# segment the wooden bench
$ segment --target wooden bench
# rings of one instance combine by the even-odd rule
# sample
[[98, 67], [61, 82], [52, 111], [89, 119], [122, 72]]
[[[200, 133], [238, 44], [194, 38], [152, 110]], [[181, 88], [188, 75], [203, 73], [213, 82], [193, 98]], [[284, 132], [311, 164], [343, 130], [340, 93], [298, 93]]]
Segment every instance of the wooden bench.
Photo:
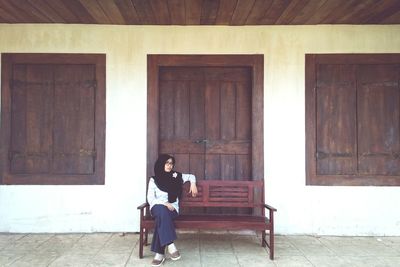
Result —
[[[264, 181], [232, 181], [210, 180], [197, 181], [198, 195], [194, 198], [187, 195], [189, 188], [189, 183], [184, 184], [183, 195], [180, 201], [180, 215], [175, 221], [175, 227], [185, 229], [204, 229], [227, 230], [251, 230], [260, 231], [262, 234], [261, 246], [269, 248], [270, 254], [270, 259], [274, 260], [274, 223], [273, 216], [276, 209], [264, 203]], [[140, 224], [139, 257], [143, 259], [143, 246], [148, 244], [148, 231], [154, 228], [154, 221], [149, 212], [149, 206], [147, 202], [137, 207], [140, 211]], [[212, 208], [241, 208], [241, 210], [249, 210], [248, 214], [209, 214], [205, 213], [199, 214], [185, 214], [185, 208]], [[269, 231], [269, 244], [266, 239], [266, 231]], [[269, 216], [265, 217], [265, 209], [269, 210]]]

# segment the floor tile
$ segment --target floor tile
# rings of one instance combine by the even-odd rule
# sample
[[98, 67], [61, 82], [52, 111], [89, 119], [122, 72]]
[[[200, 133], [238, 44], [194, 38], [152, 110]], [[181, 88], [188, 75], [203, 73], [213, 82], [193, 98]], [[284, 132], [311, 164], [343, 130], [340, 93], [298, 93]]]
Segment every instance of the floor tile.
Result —
[[47, 266], [56, 259], [59, 255], [55, 253], [33, 253], [24, 256], [20, 258], [13, 262], [10, 266], [15, 267], [33, 267], [31, 266], [39, 267], [43, 266], [43, 267]]
[[15, 261], [27, 255], [27, 253], [25, 252], [12, 252], [6, 251], [2, 250], [4, 251], [0, 251], [0, 266], [7, 266], [14, 262]]
[[349, 245], [345, 244], [347, 245], [339, 245], [329, 248], [338, 256], [368, 256], [369, 254], [367, 250], [358, 246], [354, 245]]
[[311, 236], [302, 236], [298, 235], [300, 236], [288, 236], [287, 239], [290, 243], [296, 246], [313, 245], [320, 245], [321, 243], [319, 239], [320, 239], [319, 237]]
[[275, 253], [276, 255], [287, 256], [302, 256], [303, 254], [300, 250], [290, 243], [278, 243], [276, 244], [275, 245]]
[[378, 257], [380, 261], [382, 261], [385, 267], [399, 267], [400, 265], [400, 256], [388, 256], [384, 257]]
[[347, 262], [348, 266], [357, 267], [366, 267], [364, 266], [373, 267], [380, 267], [385, 266], [383, 261], [380, 259], [376, 257], [370, 256], [342, 256], [344, 257], [340, 257]]
[[349, 266], [347, 261], [342, 258], [341, 258], [338, 256], [315, 255], [310, 255], [306, 258], [314, 265], [312, 266], [325, 267], [347, 267]]
[[305, 257], [303, 256], [276, 256], [275, 263], [277, 267], [313, 267], [312, 263]]
[[201, 266], [203, 267], [207, 267], [226, 266], [235, 267], [235, 266], [239, 267], [240, 265], [238, 259], [233, 255], [226, 256], [223, 254], [210, 254], [202, 256], [201, 257]]
[[314, 244], [312, 245], [305, 245], [297, 247], [298, 249], [303, 255], [308, 256], [312, 255], [319, 256], [334, 256], [335, 254], [336, 253], [329, 248], [321, 244], [319, 245]]
[[88, 265], [92, 260], [94, 256], [93, 255], [77, 254], [65, 254], [67, 255], [63, 255], [56, 259], [47, 266], [52, 267], [84, 267]]
[[97, 267], [95, 266], [102, 267], [115, 266], [115, 267], [119, 266], [121, 267], [125, 266], [130, 256], [130, 253], [99, 253], [92, 258], [90, 262], [87, 266], [90, 267]]
[[260, 254], [255, 255], [249, 254], [237, 254], [236, 256], [240, 266], [263, 267], [276, 267], [275, 262], [269, 259], [269, 254], [259, 255]]

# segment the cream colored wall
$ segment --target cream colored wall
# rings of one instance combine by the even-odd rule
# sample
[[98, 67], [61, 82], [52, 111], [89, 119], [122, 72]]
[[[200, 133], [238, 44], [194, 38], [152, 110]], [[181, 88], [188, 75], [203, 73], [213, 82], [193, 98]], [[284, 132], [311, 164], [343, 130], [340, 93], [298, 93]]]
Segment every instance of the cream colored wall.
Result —
[[305, 186], [304, 81], [304, 53], [400, 53], [400, 26], [314, 26], [226, 27], [93, 26], [71, 25], [12, 25], [0, 24], [0, 52], [59, 53], [106, 53], [107, 60], [106, 186], [0, 186], [0, 232], [81, 232], [104, 231], [138, 231], [138, 213], [135, 207], [145, 200], [146, 147], [146, 54], [263, 54], [265, 63], [264, 82], [265, 168], [266, 200], [279, 209], [276, 218], [276, 232], [284, 234], [392, 235], [400, 235], [400, 213], [397, 206], [400, 201], [400, 187], [327, 187]]

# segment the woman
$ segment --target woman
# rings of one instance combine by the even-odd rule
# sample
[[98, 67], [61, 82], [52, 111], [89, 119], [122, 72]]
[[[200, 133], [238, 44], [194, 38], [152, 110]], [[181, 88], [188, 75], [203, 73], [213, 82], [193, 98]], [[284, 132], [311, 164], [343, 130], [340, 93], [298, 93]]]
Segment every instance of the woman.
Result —
[[165, 260], [165, 249], [166, 247], [172, 260], [178, 260], [181, 256], [174, 243], [173, 243], [177, 238], [173, 221], [178, 216], [179, 210], [179, 199], [182, 193], [182, 184], [190, 180], [190, 192], [194, 198], [197, 194], [196, 179], [194, 175], [190, 174], [183, 174], [173, 170], [175, 163], [174, 157], [166, 154], [160, 155], [155, 164], [154, 169], [155, 176], [151, 177], [149, 180], [147, 196], [147, 200], [150, 206], [151, 215], [155, 218], [155, 227], [151, 247], [151, 251], [156, 253], [151, 266], [160, 266]]

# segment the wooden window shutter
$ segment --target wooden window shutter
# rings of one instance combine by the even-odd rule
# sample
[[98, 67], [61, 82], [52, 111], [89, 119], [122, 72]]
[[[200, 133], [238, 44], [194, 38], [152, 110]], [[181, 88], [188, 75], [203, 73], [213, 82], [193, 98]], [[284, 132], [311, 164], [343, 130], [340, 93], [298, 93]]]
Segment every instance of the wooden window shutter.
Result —
[[363, 65], [359, 67], [358, 74], [358, 116], [359, 170], [361, 174], [368, 175], [381, 175], [400, 176], [400, 133], [399, 129], [400, 121], [399, 105], [400, 95], [398, 82], [399, 80], [399, 67], [392, 64], [390, 65]]
[[10, 173], [15, 174], [46, 174], [50, 172], [51, 166], [51, 147], [52, 131], [50, 126], [52, 114], [52, 98], [47, 96], [52, 96], [53, 77], [50, 65], [23, 65], [19, 64], [14, 66], [11, 84], [11, 139], [9, 151]]
[[2, 54], [2, 126], [1, 175], [0, 180], [2, 184], [104, 184], [105, 106], [105, 55], [40, 54]]
[[317, 71], [316, 113], [316, 149], [317, 175], [338, 175], [347, 174], [351, 175], [357, 173], [356, 126], [356, 110], [355, 69], [354, 65], [320, 65]]
[[53, 169], [55, 174], [93, 174], [95, 169], [94, 165], [96, 156], [95, 137], [95, 90], [96, 86], [95, 73], [95, 69], [93, 65], [60, 65], [55, 68], [54, 109], [54, 118]]
[[306, 185], [382, 185], [396, 186], [400, 185], [400, 54], [333, 54], [329, 55], [306, 55]]

